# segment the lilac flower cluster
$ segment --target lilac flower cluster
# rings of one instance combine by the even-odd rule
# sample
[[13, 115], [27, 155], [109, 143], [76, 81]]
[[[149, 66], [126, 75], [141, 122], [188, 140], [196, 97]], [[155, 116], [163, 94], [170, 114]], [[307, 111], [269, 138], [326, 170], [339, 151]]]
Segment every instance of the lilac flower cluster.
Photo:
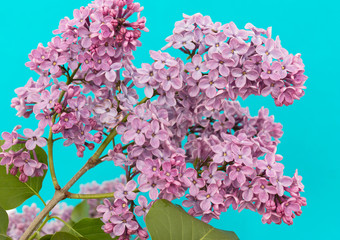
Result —
[[[40, 211], [34, 203], [30, 206], [25, 205], [22, 210], [22, 213], [19, 213], [15, 210], [11, 210], [8, 214], [9, 220], [9, 224], [7, 232], [7, 235], [14, 240], [19, 240], [19, 239]], [[51, 212], [51, 216], [55, 216], [60, 218], [65, 221], [69, 221], [72, 213], [73, 207], [63, 203], [57, 205]], [[51, 220], [47, 222], [40, 232], [40, 237], [48, 234], [53, 234], [61, 229], [65, 225], [61, 221], [57, 220]]]
[[[126, 169], [131, 179], [137, 175], [138, 187], [134, 180], [130, 180], [126, 185], [122, 184], [115, 192], [115, 202], [140, 206], [132, 201], [136, 200], [136, 192], [148, 192], [151, 200], [162, 198], [171, 200], [185, 196], [183, 206], [191, 208], [188, 212], [194, 216], [203, 216], [202, 220], [208, 222], [213, 218], [217, 218], [231, 206], [240, 211], [247, 209], [258, 212], [263, 215], [262, 222], [267, 223], [275, 222], [279, 224], [283, 221], [288, 224], [292, 224], [292, 219], [297, 215], [301, 215], [301, 206], [306, 206], [306, 201], [300, 194], [304, 187], [301, 183], [301, 178], [297, 173], [291, 178], [283, 175], [284, 166], [279, 162], [283, 158], [276, 153], [277, 145], [282, 134], [282, 125], [274, 122], [273, 116], [268, 116], [268, 109], [261, 108], [258, 117], [251, 117], [247, 109], [241, 108], [238, 102], [222, 101], [221, 107], [213, 112], [206, 109], [193, 100], [176, 109], [172, 108], [166, 108], [167, 104], [161, 105], [158, 100], [138, 106], [134, 114], [130, 114], [126, 123], [119, 126], [118, 131], [122, 136], [123, 144], [133, 140], [134, 144], [128, 145], [126, 154], [120, 146], [109, 152], [109, 156], [103, 160], [113, 160], [116, 165]], [[116, 230], [111, 216], [120, 215], [121, 211], [115, 211], [115, 206], [106, 201], [105, 208], [96, 209], [107, 217], [102, 220], [111, 226], [105, 230], [119, 237], [123, 232]], [[194, 119], [189, 110], [193, 105], [197, 107], [202, 114], [202, 118]], [[143, 208], [150, 205], [142, 195], [138, 200]], [[180, 131], [180, 126], [190, 125], [189, 132]], [[186, 136], [185, 151], [179, 146]], [[126, 233], [135, 229], [130, 226], [126, 226]]]
[[135, 200], [137, 194], [133, 191], [136, 189], [137, 183], [132, 180], [126, 183], [123, 178], [123, 182], [115, 181], [114, 192], [112, 199], [104, 199], [103, 203], [96, 207], [97, 217], [101, 217], [104, 224], [103, 228], [104, 232], [109, 233], [113, 238], [117, 236], [121, 239], [130, 239], [130, 236], [136, 235], [143, 240], [149, 237], [147, 231], [140, 226], [133, 212], [133, 208], [135, 207], [134, 211], [137, 216], [145, 216], [151, 206], [152, 202], [148, 204], [148, 200], [143, 196], [139, 196], [138, 201], [139, 205], [138, 206], [134, 204], [133, 200]]
[[[299, 195], [304, 189], [297, 171], [292, 178], [283, 175], [284, 166], [279, 162], [283, 158], [276, 153], [279, 140], [283, 133], [281, 124], [274, 122], [267, 109], [261, 108], [257, 117], [251, 117], [247, 109], [241, 108], [238, 102], [234, 101], [238, 96], [245, 98], [252, 94], [266, 96], [271, 94], [277, 106], [288, 105], [303, 96], [304, 83], [306, 79], [300, 55], [293, 56], [280, 46], [279, 39], [271, 40], [271, 30], [258, 29], [247, 23], [247, 30], [238, 30], [233, 22], [225, 25], [211, 22], [210, 18], [197, 14], [176, 23], [173, 35], [167, 38], [168, 44], [165, 48], [172, 46], [189, 55], [190, 62], [184, 63], [180, 58], [176, 59], [167, 53], [159, 51], [151, 51], [152, 64], [142, 64], [142, 68], [134, 70], [132, 74], [134, 83], [138, 87], [144, 87], [147, 98], [159, 95], [157, 99], [139, 105], [130, 111], [127, 121], [119, 124], [117, 130], [125, 147], [117, 145], [104, 160], [110, 160], [127, 171], [128, 182], [115, 192], [114, 204], [108, 201], [97, 210], [103, 213], [106, 232], [123, 237], [136, 230], [137, 226], [133, 221], [123, 227], [117, 219], [122, 217], [121, 205], [115, 206], [116, 202], [138, 206], [134, 209], [145, 209], [150, 205], [141, 195], [138, 199], [140, 206], [134, 202], [137, 198], [135, 192], [148, 192], [151, 200], [162, 198], [171, 200], [185, 196], [183, 206], [190, 208], [189, 213], [194, 216], [202, 216], [202, 220], [208, 222], [213, 218], [217, 218], [231, 206], [239, 210], [248, 209], [261, 213], [263, 223], [281, 223], [292, 224], [294, 217], [302, 214], [301, 207], [306, 205], [306, 199]], [[126, 207], [126, 222], [132, 220], [131, 212]], [[132, 179], [137, 176], [137, 181]]]
[[[140, 69], [133, 65], [133, 52], [140, 43], [141, 30], [146, 31], [145, 18], [139, 16], [143, 8], [132, 0], [97, 0], [88, 6], [74, 11], [74, 19], [64, 18], [54, 33], [58, 35], [45, 47], [41, 44], [29, 54], [30, 61], [26, 65], [41, 76], [35, 83], [31, 78], [25, 86], [16, 90], [18, 96], [11, 101], [19, 116], [29, 117], [33, 115], [40, 122], [37, 130], [24, 129], [24, 136], [17, 133], [18, 127], [11, 133], [2, 133], [6, 143], [1, 147], [5, 150], [18, 143], [24, 143], [25, 147], [17, 152], [3, 152], [1, 163], [14, 175], [18, 169], [23, 177], [19, 180], [26, 181], [27, 177], [42, 174], [46, 166], [28, 158], [37, 146], [43, 147], [48, 142], [41, 136], [45, 128], [50, 126], [49, 147], [56, 139], [52, 139], [53, 134], [61, 134], [65, 146], [75, 145], [81, 158], [86, 148], [92, 150], [106, 136], [114, 132], [120, 137], [122, 143], [117, 144], [113, 141], [114, 148], [100, 158], [104, 161], [111, 161], [125, 171], [125, 178], [110, 184], [99, 186], [95, 184], [83, 186], [82, 193], [103, 193], [112, 192], [112, 198], [102, 201], [90, 200], [91, 216], [102, 218], [104, 231], [121, 240], [137, 235], [141, 239], [148, 239], [148, 233], [139, 223], [136, 216], [145, 216], [153, 202], [159, 198], [170, 200], [183, 198], [183, 206], [190, 208], [189, 213], [208, 223], [212, 218], [217, 218], [230, 207], [240, 210], [249, 209], [262, 215], [262, 223], [292, 224], [294, 217], [302, 214], [301, 207], [306, 205], [306, 199], [299, 194], [305, 189], [297, 172], [293, 177], [283, 176], [282, 156], [277, 154], [277, 146], [282, 135], [282, 125], [274, 122], [267, 109], [262, 108], [255, 117], [251, 117], [247, 108], [242, 108], [236, 100], [239, 96], [244, 99], [251, 95], [272, 96], [277, 106], [289, 105], [304, 95], [306, 77], [300, 54], [293, 55], [283, 48], [278, 37], [274, 40], [271, 36], [271, 27], [266, 30], [247, 24], [245, 30], [239, 30], [233, 22], [224, 25], [212, 22], [209, 16], [198, 14], [191, 16], [184, 15], [184, 19], [176, 23], [173, 34], [166, 39], [168, 43], [163, 49], [173, 47], [188, 55], [185, 61], [161, 51], [150, 51], [153, 64], [143, 63]], [[146, 98], [139, 102], [136, 87], [144, 89]], [[137, 20], [131, 23], [126, 20], [137, 12]], [[61, 77], [66, 77], [66, 83], [62, 81]]]
[[[193, 61], [185, 64], [184, 71], [188, 73], [183, 79], [182, 87], [192, 98], [204, 93], [208, 98], [207, 102], [210, 106], [214, 102], [214, 98], [220, 99], [229, 98], [233, 100], [240, 96], [244, 99], [251, 95], [272, 96], [277, 106], [288, 105], [292, 104], [294, 100], [300, 99], [304, 94], [304, 83], [307, 78], [304, 74], [304, 66], [299, 54], [295, 55], [289, 54], [287, 50], [282, 47], [279, 37], [274, 40], [271, 35], [271, 27], [266, 30], [257, 28], [249, 23], [245, 26], [247, 30], [240, 29], [232, 22], [223, 25], [219, 22], [214, 23], [209, 16], [198, 14], [191, 16], [184, 15], [184, 19], [176, 23], [172, 35], [166, 39], [168, 43], [162, 50], [172, 47], [190, 55]], [[153, 64], [153, 68], [147, 68], [154, 71], [155, 81], [160, 83], [161, 75], [158, 65]], [[145, 80], [143, 72], [139, 71], [142, 77], [139, 82]], [[156, 61], [154, 52], [150, 56]], [[158, 55], [166, 55], [159, 52]], [[179, 68], [180, 73], [183, 70]]]
[[[46, 145], [46, 139], [42, 137], [43, 129], [38, 129], [34, 131], [30, 129], [23, 129], [24, 135], [21, 135], [16, 132], [22, 127], [17, 125], [11, 133], [7, 132], [2, 132], [2, 137], [5, 141], [1, 146], [2, 150], [3, 150], [0, 154], [0, 164], [6, 167], [7, 174], [17, 175], [19, 171], [19, 180], [23, 182], [27, 182], [29, 177], [35, 177], [44, 175], [44, 170], [47, 170], [47, 165], [38, 161], [37, 155], [35, 150], [36, 146], [42, 147]], [[13, 151], [11, 147], [17, 144], [23, 144], [23, 148], [17, 151]]]
[[[1, 135], [6, 142], [2, 147], [3, 150], [10, 149], [14, 144], [25, 143], [26, 148], [16, 152], [1, 153], [3, 158], [0, 164], [6, 166], [8, 172], [11, 167], [11, 174], [16, 174], [19, 168], [20, 174], [20, 180], [24, 182], [30, 177], [42, 175], [47, 166], [32, 159], [26, 150], [33, 151], [37, 145], [41, 147], [45, 146], [47, 142], [42, 136], [46, 127], [51, 127], [50, 135], [61, 133], [64, 140], [64, 146], [75, 145], [81, 158], [86, 148], [91, 150], [95, 147], [94, 143], [101, 143], [104, 129], [112, 127], [128, 113], [118, 110], [118, 102], [120, 102], [120, 109], [130, 109], [136, 102], [138, 97], [132, 86], [126, 87], [127, 82], [131, 80], [127, 74], [124, 79], [120, 80], [120, 70], [131, 65], [132, 53], [140, 43], [139, 38], [141, 34], [140, 30], [147, 31], [144, 17], [139, 16], [143, 8], [132, 0], [113, 0], [111, 1], [95, 1], [87, 6], [74, 11], [74, 19], [65, 18], [61, 21], [58, 29], [53, 32], [57, 34], [46, 47], [41, 44], [29, 54], [30, 61], [25, 65], [40, 75], [37, 81], [30, 79], [25, 86], [15, 90], [17, 97], [12, 100], [12, 107], [18, 111], [17, 115], [27, 118], [33, 115], [39, 121], [38, 130], [24, 129], [24, 136], [17, 134], [17, 128], [11, 133], [6, 132]], [[138, 19], [134, 22], [130, 22], [126, 19], [138, 12]], [[68, 78], [66, 83], [61, 80], [62, 76]], [[90, 93], [94, 93], [94, 98], [90, 97]]]

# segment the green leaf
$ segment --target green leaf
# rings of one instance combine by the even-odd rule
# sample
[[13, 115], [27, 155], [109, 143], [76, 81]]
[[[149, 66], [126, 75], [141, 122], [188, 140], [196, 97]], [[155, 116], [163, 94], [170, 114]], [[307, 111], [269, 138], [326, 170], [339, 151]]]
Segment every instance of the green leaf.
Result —
[[200, 240], [214, 240], [218, 239], [229, 240], [237, 240], [238, 238], [234, 232], [229, 231], [225, 231], [217, 229], [193, 217], [184, 211], [181, 207], [173, 205], [172, 203], [166, 200], [162, 199], [156, 201], [152, 206], [146, 216], [146, 225], [149, 232], [151, 236], [152, 240], [168, 240], [172, 239], [181, 240], [195, 239]]
[[7, 213], [1, 206], [0, 209], [0, 234], [2, 234], [6, 235], [7, 233], [8, 225], [9, 221]]
[[13, 240], [11, 238], [3, 234], [0, 234], [0, 240]]
[[63, 232], [58, 232], [54, 234], [51, 238], [51, 240], [79, 240], [79, 238], [69, 233]]
[[[60, 231], [62, 231], [72, 233], [70, 232], [73, 230], [68, 227], [71, 226], [71, 228], [74, 224], [74, 222], [70, 220], [67, 222], [69, 226], [65, 225], [62, 227]], [[78, 233], [78, 235], [73, 233], [71, 234], [73, 234], [77, 236], [79, 235]]]
[[81, 203], [76, 206], [72, 212], [71, 217], [71, 221], [76, 222], [77, 222], [83, 219], [84, 218], [89, 218], [89, 212], [90, 208], [86, 200], [83, 200]]
[[[104, 231], [100, 228], [103, 226], [103, 222], [98, 218], [84, 218], [78, 222], [73, 225], [72, 227], [76, 232], [81, 234], [83, 237], [89, 240], [112, 240], [111, 236], [108, 234], [104, 233]], [[72, 231], [69, 232], [72, 233]]]
[[46, 235], [38, 239], [41, 240], [51, 240], [51, 239], [53, 235], [49, 234], [50, 235]]
[[[37, 195], [41, 189], [43, 180], [47, 172], [45, 170], [44, 176], [40, 177], [30, 177], [26, 183], [22, 183], [19, 179], [19, 174], [15, 176], [6, 173], [6, 166], [0, 166], [0, 205], [6, 210], [15, 208], [19, 206], [26, 200], [34, 195]], [[47, 156], [45, 152], [42, 148], [38, 147], [35, 149], [38, 160], [43, 163], [47, 164]], [[20, 150], [25, 144], [17, 144], [10, 149], [16, 151]], [[5, 142], [0, 139], [0, 146]], [[2, 150], [0, 147], [0, 153]]]

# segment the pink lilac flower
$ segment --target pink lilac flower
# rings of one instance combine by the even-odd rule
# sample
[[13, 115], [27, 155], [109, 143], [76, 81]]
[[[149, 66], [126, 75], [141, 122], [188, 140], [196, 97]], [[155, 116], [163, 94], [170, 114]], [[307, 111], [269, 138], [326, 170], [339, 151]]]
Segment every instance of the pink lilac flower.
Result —
[[273, 62], [271, 66], [269, 62], [263, 62], [262, 67], [263, 71], [260, 76], [264, 79], [271, 79], [275, 81], [279, 80], [280, 79], [280, 75], [278, 71], [281, 69], [281, 64], [277, 62]]
[[115, 197], [120, 199], [124, 199], [125, 198], [129, 200], [134, 200], [136, 197], [136, 193], [132, 192], [136, 189], [137, 185], [137, 184], [134, 180], [130, 180], [125, 186], [121, 183], [118, 183], [116, 186], [117, 189], [115, 193], [114, 194]]
[[48, 60], [44, 61], [41, 65], [41, 68], [44, 70], [50, 70], [51, 74], [54, 74], [57, 73], [60, 69], [59, 65], [60, 66], [66, 63], [67, 61], [67, 57], [65, 56], [59, 56], [59, 55], [56, 51], [52, 51], [49, 56]]
[[43, 147], [47, 144], [47, 140], [45, 138], [41, 137], [43, 134], [44, 130], [38, 128], [38, 129], [34, 131], [30, 129], [24, 129], [24, 134], [28, 139], [25, 144], [25, 145], [28, 150], [32, 150], [36, 148], [37, 144], [39, 147]]
[[213, 158], [213, 161], [216, 163], [220, 164], [225, 162], [229, 162], [232, 160], [231, 156], [230, 151], [227, 144], [224, 141], [223, 143], [213, 146], [212, 145], [212, 150], [215, 154]]
[[165, 181], [157, 178], [155, 177], [151, 177], [153, 178], [141, 178], [139, 181], [140, 185], [138, 189], [142, 192], [149, 192], [149, 195], [150, 199], [155, 200], [156, 200], [159, 194], [158, 189], [163, 189], [165, 186]]
[[200, 189], [204, 187], [205, 186], [205, 182], [204, 179], [200, 178], [196, 178], [198, 177], [194, 175], [191, 179], [191, 185], [189, 189], [189, 193], [194, 196], [196, 196]]
[[261, 160], [257, 161], [257, 167], [260, 169], [265, 170], [267, 176], [270, 177], [276, 177], [277, 173], [281, 173], [282, 172], [284, 167], [283, 164], [276, 162], [282, 159], [282, 157], [281, 156], [270, 153], [267, 153], [264, 160]]
[[[146, 159], [145, 160], [145, 164], [141, 167], [138, 166], [139, 161], [138, 163], [137, 161], [137, 168], [139, 168], [143, 173], [144, 174], [149, 178], [156, 176], [157, 177], [160, 173], [160, 168], [161, 164], [159, 160], [160, 159], [154, 159], [148, 158]], [[144, 164], [144, 161], [143, 162]]]
[[125, 132], [123, 136], [124, 139], [128, 142], [133, 140], [139, 145], [143, 145], [145, 141], [145, 136], [144, 134], [146, 130], [147, 123], [137, 118], [133, 120], [131, 124], [131, 129]]
[[208, 77], [204, 77], [204, 78], [200, 80], [199, 85], [200, 88], [204, 90], [205, 90], [206, 95], [210, 98], [212, 98], [216, 96], [216, 90], [221, 89], [223, 89], [226, 85], [226, 79], [222, 77], [219, 77], [218, 71], [216, 70], [214, 70], [209, 72]]
[[146, 131], [146, 137], [150, 139], [150, 143], [152, 147], [157, 148], [159, 147], [160, 143], [160, 141], [164, 141], [168, 139], [168, 133], [164, 130], [160, 129], [158, 121], [153, 120], [150, 125], [150, 129]]
[[81, 65], [83, 71], [87, 71], [87, 70], [92, 68], [93, 66], [93, 62], [92, 55], [86, 52], [84, 55], [79, 55], [78, 58], [79, 63], [82, 63], [82, 67]]
[[242, 147], [242, 148], [235, 145], [232, 145], [231, 147], [231, 151], [234, 157], [235, 162], [239, 163], [239, 164], [243, 163], [248, 166], [253, 166], [253, 160], [251, 156], [251, 151], [250, 147], [245, 147], [247, 146]]
[[248, 50], [248, 48], [249, 48], [247, 44], [236, 39], [237, 38], [232, 38], [229, 43], [222, 52], [222, 56], [225, 58], [231, 58], [236, 63], [234, 64], [238, 63], [240, 56], [245, 54]]
[[37, 167], [37, 161], [33, 160], [28, 152], [25, 152], [21, 153], [20, 157], [15, 159], [13, 162], [14, 166], [19, 167], [23, 167], [23, 172], [24, 172], [26, 176], [32, 176], [34, 172], [36, 167]]
[[212, 163], [207, 170], [203, 171], [202, 176], [202, 177], [206, 182], [210, 184], [214, 184], [224, 179], [226, 174], [222, 171], [217, 171], [218, 165], [214, 163]]
[[97, 104], [93, 109], [93, 110], [95, 113], [100, 115], [100, 121], [103, 123], [110, 123], [115, 122], [115, 117], [117, 116], [117, 112], [118, 113], [111, 100], [107, 99], [106, 99], [101, 103]]
[[62, 113], [60, 117], [60, 125], [65, 128], [68, 129], [72, 128], [77, 122], [77, 120], [74, 114], [72, 113]]
[[96, 210], [100, 213], [103, 213], [103, 219], [104, 221], [108, 221], [114, 213], [114, 207], [108, 199], [104, 199], [103, 201], [104, 205], [101, 205], [97, 206]]
[[203, 211], [207, 211], [211, 208], [211, 204], [220, 204], [223, 202], [223, 198], [218, 192], [218, 188], [216, 184], [212, 184], [207, 187], [207, 191], [201, 190], [197, 195], [197, 199], [201, 201], [200, 204], [200, 206]]
[[255, 184], [253, 192], [258, 195], [260, 201], [263, 203], [267, 202], [269, 198], [269, 194], [276, 194], [277, 192], [275, 187], [273, 186], [268, 185], [268, 181], [263, 178], [260, 178]]
[[171, 88], [176, 89], [180, 89], [182, 86], [182, 81], [179, 76], [179, 69], [176, 67], [171, 67], [168, 69], [161, 69], [159, 72], [159, 76], [162, 80], [162, 87], [165, 91], [169, 91]]
[[221, 53], [214, 53], [211, 55], [211, 59], [208, 60], [206, 65], [209, 69], [213, 70], [218, 68], [220, 74], [224, 77], [228, 77], [230, 73], [230, 69], [229, 68], [235, 65], [235, 63], [233, 59], [228, 58], [224, 58]]
[[229, 173], [229, 178], [232, 180], [237, 180], [241, 185], [245, 183], [246, 181], [246, 176], [250, 176], [254, 171], [255, 170], [251, 167], [247, 166], [237, 165], [236, 164], [228, 167]]
[[52, 125], [52, 121], [51, 114], [49, 111], [44, 111], [44, 113], [40, 113], [36, 115], [36, 119], [39, 120], [39, 125], [38, 125], [40, 129], [44, 129], [47, 125], [51, 126]]
[[231, 73], [232, 73], [233, 76], [236, 77], [236, 81], [235, 82], [237, 87], [241, 87], [240, 88], [245, 86], [247, 79], [251, 81], [255, 81], [259, 76], [259, 74], [257, 71], [250, 69], [233, 68]]
[[150, 50], [150, 55], [155, 61], [155, 63], [153, 65], [154, 68], [158, 70], [159, 70], [165, 67], [166, 66], [173, 67], [177, 66], [178, 62], [172, 57], [167, 53], [158, 51], [158, 52]]
[[223, 48], [226, 44], [225, 41], [227, 38], [227, 36], [223, 33], [219, 33], [215, 36], [211, 35], [208, 35], [205, 39], [206, 44], [211, 47], [209, 49], [209, 54], [216, 53], [217, 51], [217, 53], [221, 52]]
[[175, 178], [176, 177], [177, 177], [179, 172], [178, 169], [172, 168], [172, 166], [171, 162], [164, 162], [162, 165], [162, 169], [163, 169], [160, 173], [161, 178], [164, 179], [169, 182], [173, 182]]
[[193, 79], [198, 80], [202, 77], [202, 73], [207, 71], [208, 69], [206, 66], [205, 62], [202, 62], [202, 58], [200, 55], [196, 54], [192, 59], [192, 62], [190, 62], [186, 64], [186, 68], [191, 74], [193, 78]]
[[13, 129], [12, 133], [4, 132], [1, 135], [4, 141], [6, 142], [1, 145], [2, 150], [6, 150], [10, 148], [10, 147], [14, 145], [18, 142], [18, 138], [19, 136], [17, 132], [17, 130], [21, 128], [20, 124]]
[[224, 33], [229, 37], [235, 37], [237, 39], [242, 40], [246, 40], [248, 39], [248, 35], [247, 31], [243, 30], [239, 30], [233, 21], [228, 24], [228, 28], [224, 30]]
[[281, 52], [279, 49], [275, 48], [275, 43], [273, 39], [270, 38], [265, 41], [264, 46], [262, 45], [257, 46], [256, 51], [259, 54], [263, 56], [263, 60], [266, 61], [271, 62], [273, 58], [278, 59], [280, 58], [282, 53]]
[[276, 177], [271, 177], [270, 180], [271, 184], [276, 187], [277, 191], [277, 193], [279, 196], [283, 196], [284, 192], [284, 187], [290, 187], [293, 182], [293, 181], [290, 177], [286, 176], [283, 176], [283, 173], [281, 172], [277, 173], [276, 172]]
[[173, 46], [176, 49], [180, 49], [178, 48], [184, 47], [190, 50], [193, 50], [195, 48], [195, 44], [193, 43], [193, 39], [194, 35], [191, 33], [185, 33], [184, 35], [180, 34], [175, 34], [174, 37], [174, 42], [175, 42]]
[[143, 196], [139, 196], [138, 201], [139, 205], [135, 207], [135, 213], [137, 216], [141, 216], [145, 217], [148, 212], [148, 211], [150, 208], [151, 207], [151, 203], [148, 203], [148, 200]]
[[117, 236], [119, 236], [123, 234], [125, 230], [137, 230], [138, 228], [138, 224], [136, 221], [132, 220], [133, 218], [133, 214], [129, 212], [128, 212], [118, 216], [116, 215], [111, 217], [110, 220], [115, 225], [113, 229], [113, 233]]
[[252, 200], [254, 196], [254, 185], [256, 182], [258, 178], [254, 178], [251, 182], [245, 182], [245, 184], [243, 184], [240, 188], [241, 191], [243, 191], [242, 194], [243, 199], [248, 202]]

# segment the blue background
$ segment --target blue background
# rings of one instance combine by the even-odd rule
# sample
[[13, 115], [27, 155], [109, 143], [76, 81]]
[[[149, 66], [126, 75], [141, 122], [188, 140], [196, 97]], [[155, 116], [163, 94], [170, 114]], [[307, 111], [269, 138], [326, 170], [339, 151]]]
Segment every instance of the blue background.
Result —
[[[338, 54], [340, 37], [338, 27], [339, 20], [335, 17], [339, 4], [335, 1], [273, 1], [269, 0], [257, 1], [244, 0], [240, 1], [166, 0], [139, 0], [145, 8], [142, 15], [147, 17], [147, 26], [151, 32], [142, 34], [143, 45], [135, 54], [137, 67], [143, 61], [150, 62], [149, 49], [158, 50], [165, 45], [164, 38], [171, 34], [175, 21], [181, 20], [183, 12], [190, 15], [198, 12], [211, 16], [213, 21], [227, 22], [234, 21], [241, 29], [248, 21], [261, 28], [273, 27], [273, 36], [280, 35], [283, 47], [293, 54], [300, 53], [306, 66], [306, 74], [309, 78], [306, 83], [307, 89], [304, 97], [289, 107], [276, 107], [271, 98], [251, 97], [241, 104], [248, 107], [254, 116], [262, 105], [269, 108], [271, 114], [275, 115], [275, 120], [283, 124], [285, 133], [277, 151], [284, 156], [285, 174], [292, 176], [296, 168], [303, 177], [307, 206], [303, 208], [302, 216], [295, 218], [293, 226], [279, 225], [263, 225], [259, 214], [246, 210], [240, 213], [230, 210], [223, 214], [220, 220], [211, 222], [213, 226], [223, 229], [235, 231], [241, 239], [338, 239], [339, 189], [338, 183], [340, 166], [339, 155], [340, 142], [338, 138], [340, 121], [339, 94], [340, 85], [338, 60], [334, 59]], [[13, 89], [25, 85], [30, 76], [38, 76], [23, 65], [28, 59], [27, 55], [41, 42], [45, 45], [52, 37], [52, 31], [58, 27], [59, 20], [65, 16], [72, 17], [73, 10], [89, 2], [82, 0], [70, 0], [48, 1], [44, 0], [26, 1], [19, 0], [14, 3], [10, 1], [1, 1], [2, 24], [0, 41], [1, 51], [0, 65], [2, 74], [0, 91], [1, 131], [11, 131], [15, 125], [20, 124], [24, 127], [37, 128], [37, 122], [32, 119], [17, 119], [15, 110], [10, 108], [10, 101], [15, 95]], [[60, 143], [55, 152], [57, 177], [61, 185], [65, 184], [84, 163], [85, 159], [76, 158], [74, 147], [63, 148]], [[109, 163], [104, 163], [86, 174], [79, 182], [86, 183], [95, 180], [100, 182], [118, 177], [121, 171]], [[47, 200], [53, 196], [52, 184], [47, 175], [41, 194]], [[79, 183], [72, 188], [73, 192], [79, 191]], [[25, 203], [39, 202], [36, 197]], [[73, 205], [77, 202], [68, 201]]]

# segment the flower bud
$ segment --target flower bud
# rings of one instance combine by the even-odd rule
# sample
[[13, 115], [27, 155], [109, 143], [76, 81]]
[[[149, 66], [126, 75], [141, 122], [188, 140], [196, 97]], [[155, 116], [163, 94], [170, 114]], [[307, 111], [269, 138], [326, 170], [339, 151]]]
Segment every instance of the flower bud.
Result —
[[101, 142], [103, 137], [102, 136], [102, 132], [98, 132], [94, 134], [94, 142], [99, 143]]
[[105, 225], [103, 227], [104, 232], [107, 233], [112, 233], [113, 231], [113, 229], [115, 225], [111, 223], [105, 223]]
[[124, 0], [119, 0], [117, 4], [120, 8], [122, 8], [126, 5], [126, 1]]
[[116, 145], [113, 150], [115, 153], [122, 153], [123, 151], [122, 144], [120, 143]]
[[55, 103], [54, 108], [54, 109], [56, 112], [56, 113], [60, 114], [62, 111], [62, 107], [63, 109], [62, 104], [58, 103]]
[[61, 132], [63, 128], [58, 122], [56, 125], [55, 123], [52, 127], [52, 132], [55, 134]]
[[138, 229], [137, 233], [138, 237], [142, 240], [150, 238], [149, 237], [149, 235], [146, 230], [142, 229]]
[[13, 166], [10, 171], [10, 174], [14, 176], [17, 174], [18, 170], [18, 168], [14, 166]]
[[25, 182], [24, 183], [28, 181], [28, 176], [23, 173], [21, 173], [19, 177], [19, 179], [21, 182]]
[[85, 142], [85, 146], [88, 147], [89, 150], [92, 150], [96, 147], [95, 146], [93, 143], [89, 143]]

